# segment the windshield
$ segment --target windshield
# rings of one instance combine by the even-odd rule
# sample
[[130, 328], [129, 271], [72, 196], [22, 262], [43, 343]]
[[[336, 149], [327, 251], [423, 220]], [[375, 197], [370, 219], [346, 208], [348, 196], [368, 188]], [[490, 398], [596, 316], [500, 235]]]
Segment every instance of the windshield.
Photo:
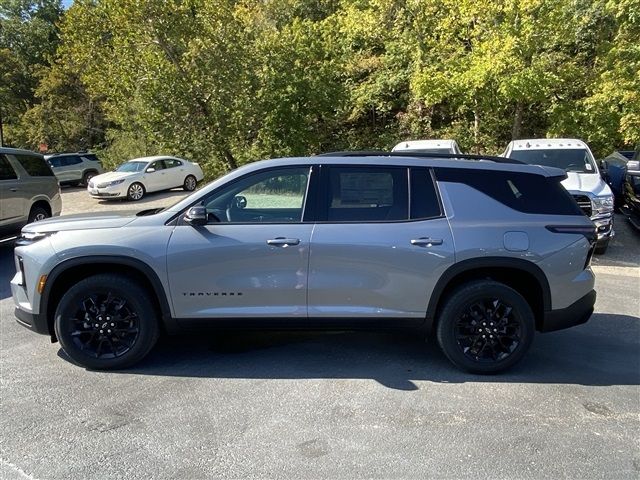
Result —
[[509, 157], [513, 159], [519, 160], [527, 164], [554, 167], [563, 169], [568, 172], [597, 173], [590, 155], [586, 149], [540, 149], [538, 150], [515, 150], [510, 153]]
[[121, 172], [138, 172], [143, 171], [148, 162], [131, 161], [123, 164], [116, 169], [116, 171]]

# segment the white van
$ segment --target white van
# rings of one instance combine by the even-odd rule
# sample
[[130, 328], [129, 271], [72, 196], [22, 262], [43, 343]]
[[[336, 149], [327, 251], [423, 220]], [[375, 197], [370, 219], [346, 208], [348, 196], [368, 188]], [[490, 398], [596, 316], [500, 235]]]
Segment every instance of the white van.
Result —
[[455, 140], [447, 139], [432, 139], [430, 140], [419, 140], [405, 141], [397, 144], [392, 150], [392, 152], [407, 152], [426, 153], [449, 154], [463, 154]]
[[611, 239], [614, 235], [613, 224], [614, 198], [610, 188], [601, 177], [597, 164], [591, 151], [586, 143], [577, 139], [523, 139], [510, 142], [502, 156], [527, 163], [560, 168], [566, 170], [568, 178], [561, 183], [571, 193], [585, 214], [591, 218], [597, 228], [597, 241], [595, 253], [601, 254], [605, 252]]

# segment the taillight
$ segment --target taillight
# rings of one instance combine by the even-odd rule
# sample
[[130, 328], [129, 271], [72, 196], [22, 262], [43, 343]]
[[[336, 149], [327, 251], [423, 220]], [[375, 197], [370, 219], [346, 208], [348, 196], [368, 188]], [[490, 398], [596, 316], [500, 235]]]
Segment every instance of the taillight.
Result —
[[584, 235], [591, 244], [595, 243], [597, 239], [596, 227], [594, 225], [590, 226], [559, 225], [549, 225], [545, 227], [548, 230], [555, 233], [574, 234], [579, 234]]

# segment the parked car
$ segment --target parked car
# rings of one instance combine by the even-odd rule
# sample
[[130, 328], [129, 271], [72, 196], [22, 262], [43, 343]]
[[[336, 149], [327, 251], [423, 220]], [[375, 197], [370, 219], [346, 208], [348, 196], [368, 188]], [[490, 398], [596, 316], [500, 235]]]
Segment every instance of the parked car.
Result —
[[47, 161], [61, 184], [66, 184], [76, 186], [80, 184], [87, 186], [90, 180], [95, 176], [104, 173], [101, 163], [95, 154], [84, 152], [76, 153], [63, 153], [48, 155], [44, 157]]
[[39, 221], [52, 216], [59, 216], [62, 204], [59, 184], [51, 169], [40, 154], [29, 151], [0, 147], [0, 241], [13, 240], [19, 233], [21, 228], [28, 223]]
[[428, 153], [455, 154], [463, 154], [456, 141], [449, 139], [445, 140], [433, 139], [428, 140], [415, 140], [402, 142], [393, 147], [392, 152], [405, 152]]
[[124, 163], [114, 171], [93, 177], [87, 188], [90, 195], [95, 198], [106, 199], [126, 199], [134, 201], [142, 199], [146, 193], [165, 190], [180, 187], [187, 191], [194, 191], [199, 181], [203, 180], [204, 176], [202, 170], [199, 165], [180, 158], [163, 156], [155, 156], [134, 159]]
[[595, 303], [594, 276], [589, 265], [595, 239], [595, 227], [560, 184], [566, 177], [564, 170], [509, 163], [437, 159], [387, 155], [383, 157], [317, 157], [268, 160], [242, 166], [167, 209], [150, 209], [134, 215], [124, 213], [78, 216], [26, 226], [15, 250], [17, 272], [11, 283], [17, 318], [22, 325], [58, 340], [69, 357], [79, 365], [96, 369], [124, 368], [141, 360], [152, 348], [161, 331], [173, 333], [188, 329], [208, 327], [346, 328], [413, 327], [425, 334], [434, 331], [445, 355], [458, 367], [477, 373], [499, 372], [517, 363], [528, 350], [536, 330], [546, 332], [587, 322]]
[[640, 151], [634, 152], [634, 156], [630, 157], [621, 153], [628, 153], [618, 151], [614, 152], [600, 161], [600, 166], [602, 177], [610, 187], [614, 195], [614, 206], [617, 211], [625, 203], [623, 189], [627, 167], [627, 163], [635, 156], [636, 160], [640, 159]]
[[607, 250], [610, 240], [615, 235], [613, 227], [614, 198], [611, 189], [603, 179], [593, 156], [587, 144], [577, 139], [524, 139], [510, 142], [503, 154], [504, 157], [518, 160], [527, 164], [532, 164], [564, 169], [567, 173], [567, 178], [561, 183], [573, 196], [582, 210], [596, 225], [598, 238], [595, 253], [602, 254]]
[[621, 209], [622, 213], [626, 216], [629, 221], [636, 229], [640, 230], [640, 161], [635, 160], [627, 163], [623, 188], [624, 204]]

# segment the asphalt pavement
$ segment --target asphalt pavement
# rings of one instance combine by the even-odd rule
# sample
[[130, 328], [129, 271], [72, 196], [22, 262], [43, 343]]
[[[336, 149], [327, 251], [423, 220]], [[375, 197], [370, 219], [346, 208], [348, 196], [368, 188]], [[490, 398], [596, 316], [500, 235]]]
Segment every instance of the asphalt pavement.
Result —
[[462, 373], [449, 364], [433, 342], [426, 343], [416, 335], [395, 333], [219, 333], [163, 339], [147, 359], [133, 369], [120, 372], [90, 372], [68, 362], [58, 345], [16, 324], [7, 283], [13, 272], [11, 248], [0, 248], [0, 479], [289, 478], [293, 479], [358, 478], [640, 478], [640, 236], [617, 217], [618, 235], [606, 255], [594, 259], [598, 294], [595, 314], [587, 324], [568, 330], [537, 336], [529, 354], [517, 367], [505, 374], [487, 377]]

